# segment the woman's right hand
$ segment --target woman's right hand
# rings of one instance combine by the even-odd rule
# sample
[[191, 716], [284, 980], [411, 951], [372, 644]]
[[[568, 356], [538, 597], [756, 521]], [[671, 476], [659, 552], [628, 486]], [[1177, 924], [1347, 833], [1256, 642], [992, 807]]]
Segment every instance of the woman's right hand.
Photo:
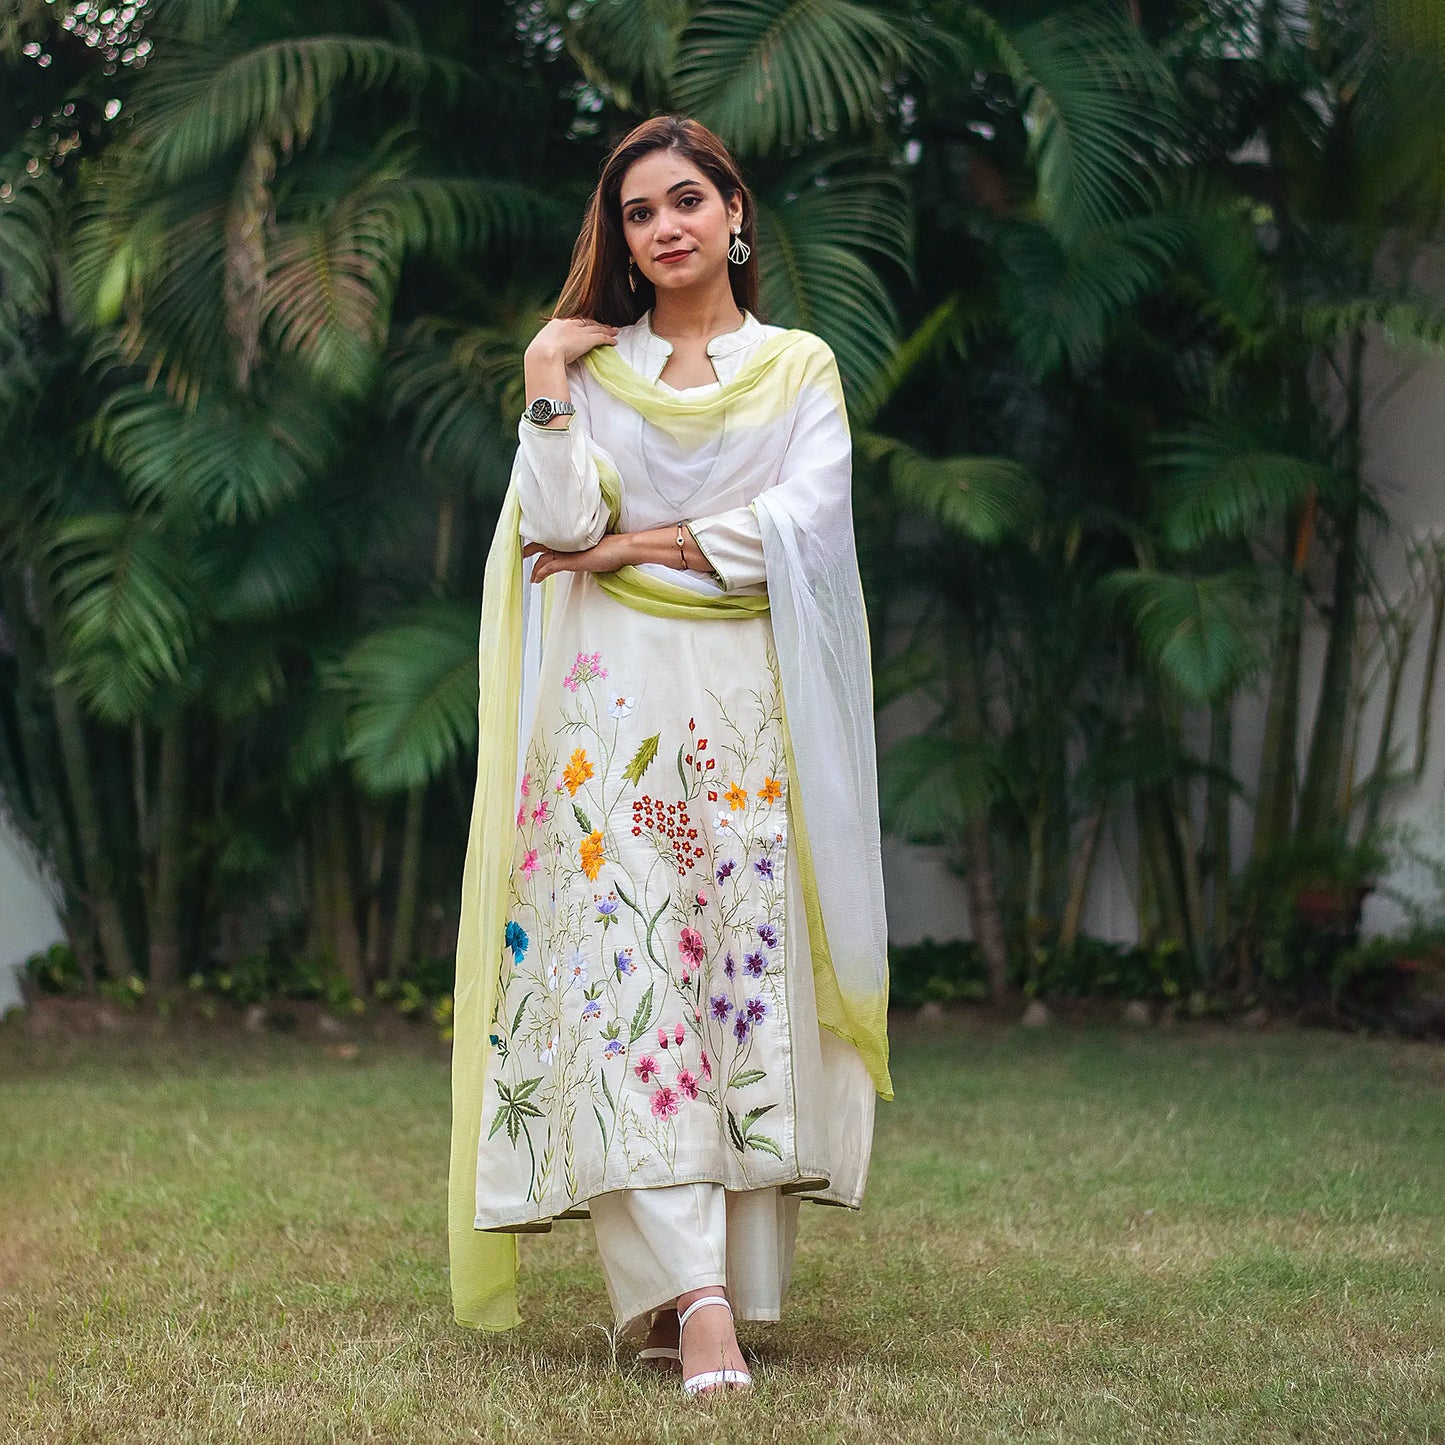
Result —
[[546, 323], [528, 346], [526, 355], [540, 360], [561, 361], [564, 365], [573, 362], [598, 345], [615, 345], [619, 328], [586, 318], [553, 318]]

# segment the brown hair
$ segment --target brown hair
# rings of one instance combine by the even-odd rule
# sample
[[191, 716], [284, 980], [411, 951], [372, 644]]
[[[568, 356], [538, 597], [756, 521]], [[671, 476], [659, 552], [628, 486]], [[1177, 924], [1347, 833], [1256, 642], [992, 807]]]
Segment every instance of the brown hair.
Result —
[[613, 149], [601, 166], [599, 182], [588, 202], [566, 280], [553, 313], [556, 318], [585, 317], [615, 326], [635, 323], [655, 302], [655, 287], [639, 269], [635, 273], [636, 291], [628, 283], [630, 252], [623, 234], [620, 195], [623, 180], [632, 163], [657, 150], [674, 149], [692, 161], [715, 185], [725, 202], [736, 193], [742, 200], [740, 235], [752, 252], [743, 264], [727, 263], [732, 293], [737, 305], [758, 317], [758, 265], [755, 242], [755, 204], [735, 162], [719, 138], [699, 122], [676, 114], [654, 117], [636, 126]]

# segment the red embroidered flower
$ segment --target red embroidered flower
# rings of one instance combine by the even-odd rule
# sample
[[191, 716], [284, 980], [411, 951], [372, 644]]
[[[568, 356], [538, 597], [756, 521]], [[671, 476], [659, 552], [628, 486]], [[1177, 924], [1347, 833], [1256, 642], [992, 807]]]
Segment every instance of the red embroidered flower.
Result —
[[655, 1117], [661, 1120], [678, 1113], [680, 1107], [677, 1095], [672, 1088], [665, 1086], [660, 1086], [652, 1096], [651, 1105], [651, 1111]]
[[650, 1055], [645, 1055], [635, 1065], [634, 1072], [642, 1082], [648, 1083], [658, 1074], [658, 1065], [656, 1059]]
[[703, 1080], [710, 1080], [712, 1076], [712, 1068], [708, 1054], [705, 1050], [701, 1052], [700, 1059]]

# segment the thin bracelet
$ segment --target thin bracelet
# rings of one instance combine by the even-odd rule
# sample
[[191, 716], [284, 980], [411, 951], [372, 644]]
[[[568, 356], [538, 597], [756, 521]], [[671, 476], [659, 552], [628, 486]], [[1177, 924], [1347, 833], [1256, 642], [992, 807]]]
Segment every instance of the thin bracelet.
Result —
[[682, 522], [678, 522], [676, 542], [680, 555], [680, 570], [686, 570], [687, 566], [684, 545], [684, 527]]

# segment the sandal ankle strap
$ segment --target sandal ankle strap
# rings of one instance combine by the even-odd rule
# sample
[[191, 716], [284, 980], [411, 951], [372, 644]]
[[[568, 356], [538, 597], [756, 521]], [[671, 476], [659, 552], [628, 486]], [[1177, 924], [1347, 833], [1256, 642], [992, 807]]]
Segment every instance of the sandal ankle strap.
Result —
[[728, 1310], [731, 1316], [733, 1312], [731, 1305], [727, 1299], [719, 1295], [704, 1296], [696, 1300], [679, 1314], [679, 1335], [693, 1313], [700, 1308], [706, 1305], [720, 1305]]

